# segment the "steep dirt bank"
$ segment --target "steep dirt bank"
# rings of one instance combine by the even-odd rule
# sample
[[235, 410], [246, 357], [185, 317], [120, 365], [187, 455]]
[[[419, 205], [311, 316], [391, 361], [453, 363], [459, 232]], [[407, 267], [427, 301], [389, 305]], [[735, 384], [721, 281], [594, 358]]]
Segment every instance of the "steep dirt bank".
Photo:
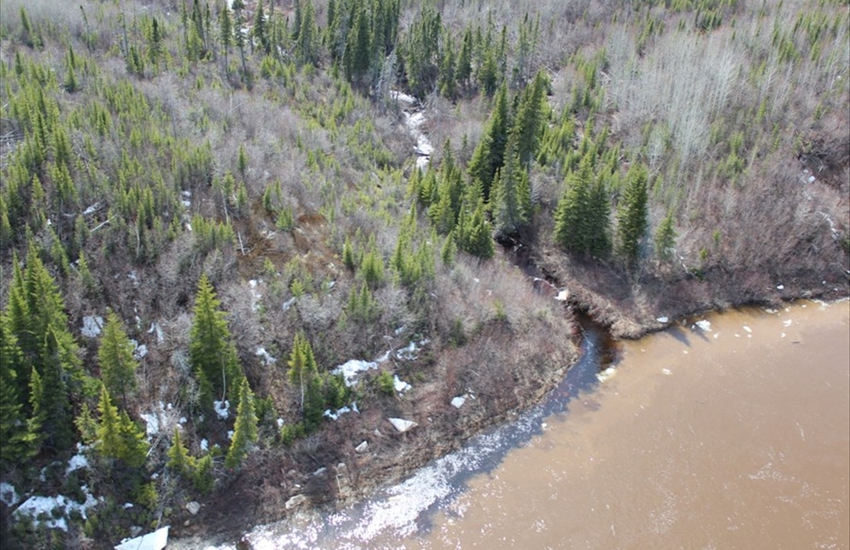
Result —
[[[204, 502], [197, 517], [182, 509], [172, 514], [172, 533], [178, 548], [210, 543], [236, 541], [254, 525], [279, 520], [307, 507], [330, 509], [367, 496], [379, 485], [399, 480], [430, 461], [448, 453], [485, 428], [510, 418], [513, 414], [540, 402], [549, 390], [557, 384], [578, 357], [566, 316], [559, 313], [561, 306], [552, 300], [554, 309], [532, 335], [521, 324], [502, 319], [483, 327], [466, 345], [447, 349], [436, 358], [425, 353], [399, 373], [401, 379], [413, 381], [413, 388], [395, 397], [377, 396], [361, 407], [361, 413], [349, 413], [325, 424], [325, 429], [286, 449], [278, 448], [255, 453], [241, 470]], [[418, 425], [401, 434], [389, 421], [390, 417], [414, 420]], [[465, 397], [460, 407], [452, 405], [453, 398]]]

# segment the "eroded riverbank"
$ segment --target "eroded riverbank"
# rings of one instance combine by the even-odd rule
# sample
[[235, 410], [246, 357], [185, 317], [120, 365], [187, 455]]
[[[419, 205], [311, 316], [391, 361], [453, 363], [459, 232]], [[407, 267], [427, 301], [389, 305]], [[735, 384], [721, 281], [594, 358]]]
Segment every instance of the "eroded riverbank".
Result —
[[[474, 439], [461, 450], [436, 461], [403, 482], [384, 488], [365, 502], [332, 514], [303, 513], [288, 521], [253, 529], [244, 539], [256, 548], [362, 548], [551, 547], [675, 547], [698, 540], [727, 547], [742, 547], [776, 522], [782, 540], [806, 541], [805, 534], [815, 532], [822, 545], [847, 542], [847, 490], [848, 432], [848, 305], [847, 301], [827, 307], [813, 302], [771, 310], [735, 311], [691, 319], [650, 338], [624, 344], [616, 370], [607, 372], [598, 388], [594, 346], [599, 335], [590, 334], [586, 345], [589, 350], [542, 406], [526, 412], [509, 424]], [[713, 517], [737, 503], [742, 507], [723, 517]]]

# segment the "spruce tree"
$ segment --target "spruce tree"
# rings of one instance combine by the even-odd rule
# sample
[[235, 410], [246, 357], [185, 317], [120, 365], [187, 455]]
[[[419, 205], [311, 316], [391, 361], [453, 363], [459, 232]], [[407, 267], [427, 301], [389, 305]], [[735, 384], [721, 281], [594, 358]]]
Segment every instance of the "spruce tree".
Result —
[[505, 165], [497, 173], [492, 193], [491, 204], [494, 229], [497, 236], [506, 237], [515, 234], [528, 223], [531, 214], [529, 210], [531, 202], [527, 171], [520, 166], [519, 148], [516, 135], [511, 135], [505, 156]]
[[314, 8], [311, 0], [306, 0], [306, 4], [303, 10], [303, 16], [301, 20], [300, 29], [296, 38], [295, 54], [300, 65], [310, 64], [317, 65], [319, 60], [319, 33], [315, 18]]
[[242, 462], [258, 439], [258, 419], [255, 411], [254, 396], [247, 379], [243, 379], [239, 394], [239, 401], [232, 440], [231, 444], [225, 459], [225, 466], [229, 468], [236, 468]]
[[589, 237], [583, 224], [583, 216], [587, 215], [592, 175], [590, 169], [590, 159], [584, 158], [577, 171], [571, 173], [567, 176], [564, 194], [559, 202], [554, 215], [555, 222], [554, 239], [557, 244], [567, 250], [580, 253], [585, 251]]
[[646, 233], [648, 210], [648, 196], [647, 185], [648, 173], [645, 165], [636, 163], [630, 169], [627, 178], [627, 183], [618, 210], [618, 225], [617, 229], [618, 241], [618, 254], [629, 265], [634, 265], [638, 260], [640, 249], [640, 243]]
[[542, 70], [537, 75], [533, 82], [524, 90], [511, 132], [517, 137], [518, 154], [521, 164], [528, 169], [531, 162], [536, 157], [542, 133], [546, 105], [544, 101], [546, 86], [546, 78]]
[[476, 148], [470, 161], [468, 171], [471, 179], [474, 184], [480, 185], [482, 196], [485, 202], [489, 202], [492, 183], [497, 170], [501, 168], [504, 163], [504, 156], [510, 129], [510, 119], [506, 86], [502, 86], [496, 99], [494, 108], [487, 125], [484, 135]]
[[655, 248], [659, 259], [667, 261], [671, 258], [675, 243], [676, 233], [674, 227], [674, 215], [672, 207], [657, 229], [655, 239]]
[[103, 330], [101, 345], [98, 351], [98, 361], [101, 371], [101, 378], [111, 395], [119, 397], [125, 409], [127, 405], [127, 397], [136, 389], [135, 371], [139, 365], [133, 355], [134, 347], [124, 330], [122, 323], [114, 311], [109, 311]]
[[185, 446], [182, 442], [179, 429], [175, 428], [171, 446], [167, 453], [168, 459], [166, 466], [179, 475], [186, 476], [192, 472], [194, 465], [194, 457], [190, 456]]
[[120, 460], [129, 468], [140, 468], [146, 460], [147, 452], [149, 447], [144, 438], [144, 431], [131, 420], [125, 411], [119, 412], [118, 408], [113, 404], [107, 388], [102, 385], [98, 410], [100, 414], [100, 420], [96, 431], [97, 437], [95, 448], [100, 455], [107, 458]]
[[23, 412], [23, 394], [20, 393], [16, 378], [18, 372], [22, 367], [22, 356], [15, 337], [10, 330], [5, 314], [0, 311], [0, 443], [0, 472], [26, 456], [26, 445], [27, 429]]
[[230, 15], [230, 11], [225, 2], [222, 8], [219, 17], [219, 38], [223, 53], [223, 65], [226, 72], [228, 69], [228, 55], [230, 46], [232, 46], [234, 41], [233, 32], [233, 24]]
[[224, 401], [228, 396], [235, 397], [238, 391], [238, 383], [243, 375], [225, 318], [225, 313], [219, 310], [220, 303], [216, 298], [215, 291], [204, 273], [200, 278], [194, 309], [194, 320], [190, 335], [190, 364], [195, 372], [201, 386], [203, 405], [209, 409], [215, 396]]
[[596, 258], [604, 258], [610, 253], [611, 243], [609, 235], [610, 225], [610, 201], [604, 177], [597, 177], [590, 190], [588, 209], [583, 219], [584, 232], [587, 238], [584, 248], [584, 252]]
[[263, 0], [259, 0], [255, 13], [254, 24], [251, 32], [254, 38], [258, 41], [263, 52], [268, 54], [270, 51], [270, 42], [268, 34], [267, 25], [263, 3]]

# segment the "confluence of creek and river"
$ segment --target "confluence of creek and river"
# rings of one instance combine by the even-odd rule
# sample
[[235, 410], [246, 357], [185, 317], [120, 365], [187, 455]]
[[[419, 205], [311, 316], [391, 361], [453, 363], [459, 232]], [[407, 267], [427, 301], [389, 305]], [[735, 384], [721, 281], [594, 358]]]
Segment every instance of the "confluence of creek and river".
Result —
[[[459, 450], [430, 463], [403, 482], [379, 489], [370, 499], [331, 513], [305, 511], [281, 522], [256, 527], [243, 537], [255, 550], [312, 549], [586, 548], [789, 549], [850, 549], [850, 301], [834, 303], [800, 302], [777, 309], [744, 308], [687, 319], [643, 339], [613, 345], [593, 323], [583, 323], [582, 358], [541, 404], [472, 439]], [[405, 113], [424, 166], [431, 146], [418, 130], [421, 115]]]

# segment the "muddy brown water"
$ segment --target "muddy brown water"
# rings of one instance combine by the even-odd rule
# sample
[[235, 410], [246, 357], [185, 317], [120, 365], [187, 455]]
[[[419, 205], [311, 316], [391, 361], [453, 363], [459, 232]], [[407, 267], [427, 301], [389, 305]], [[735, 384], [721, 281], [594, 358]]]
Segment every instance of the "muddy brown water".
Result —
[[468, 448], [433, 463], [403, 483], [386, 489], [370, 501], [329, 516], [305, 515], [290, 521], [255, 529], [247, 537], [257, 549], [310, 548], [458, 548], [789, 549], [850, 549], [850, 303], [828, 305], [806, 302], [778, 310], [746, 309], [696, 318], [650, 337], [620, 345], [613, 371], [599, 383], [587, 383], [587, 373], [566, 381], [548, 404], [475, 441]]

